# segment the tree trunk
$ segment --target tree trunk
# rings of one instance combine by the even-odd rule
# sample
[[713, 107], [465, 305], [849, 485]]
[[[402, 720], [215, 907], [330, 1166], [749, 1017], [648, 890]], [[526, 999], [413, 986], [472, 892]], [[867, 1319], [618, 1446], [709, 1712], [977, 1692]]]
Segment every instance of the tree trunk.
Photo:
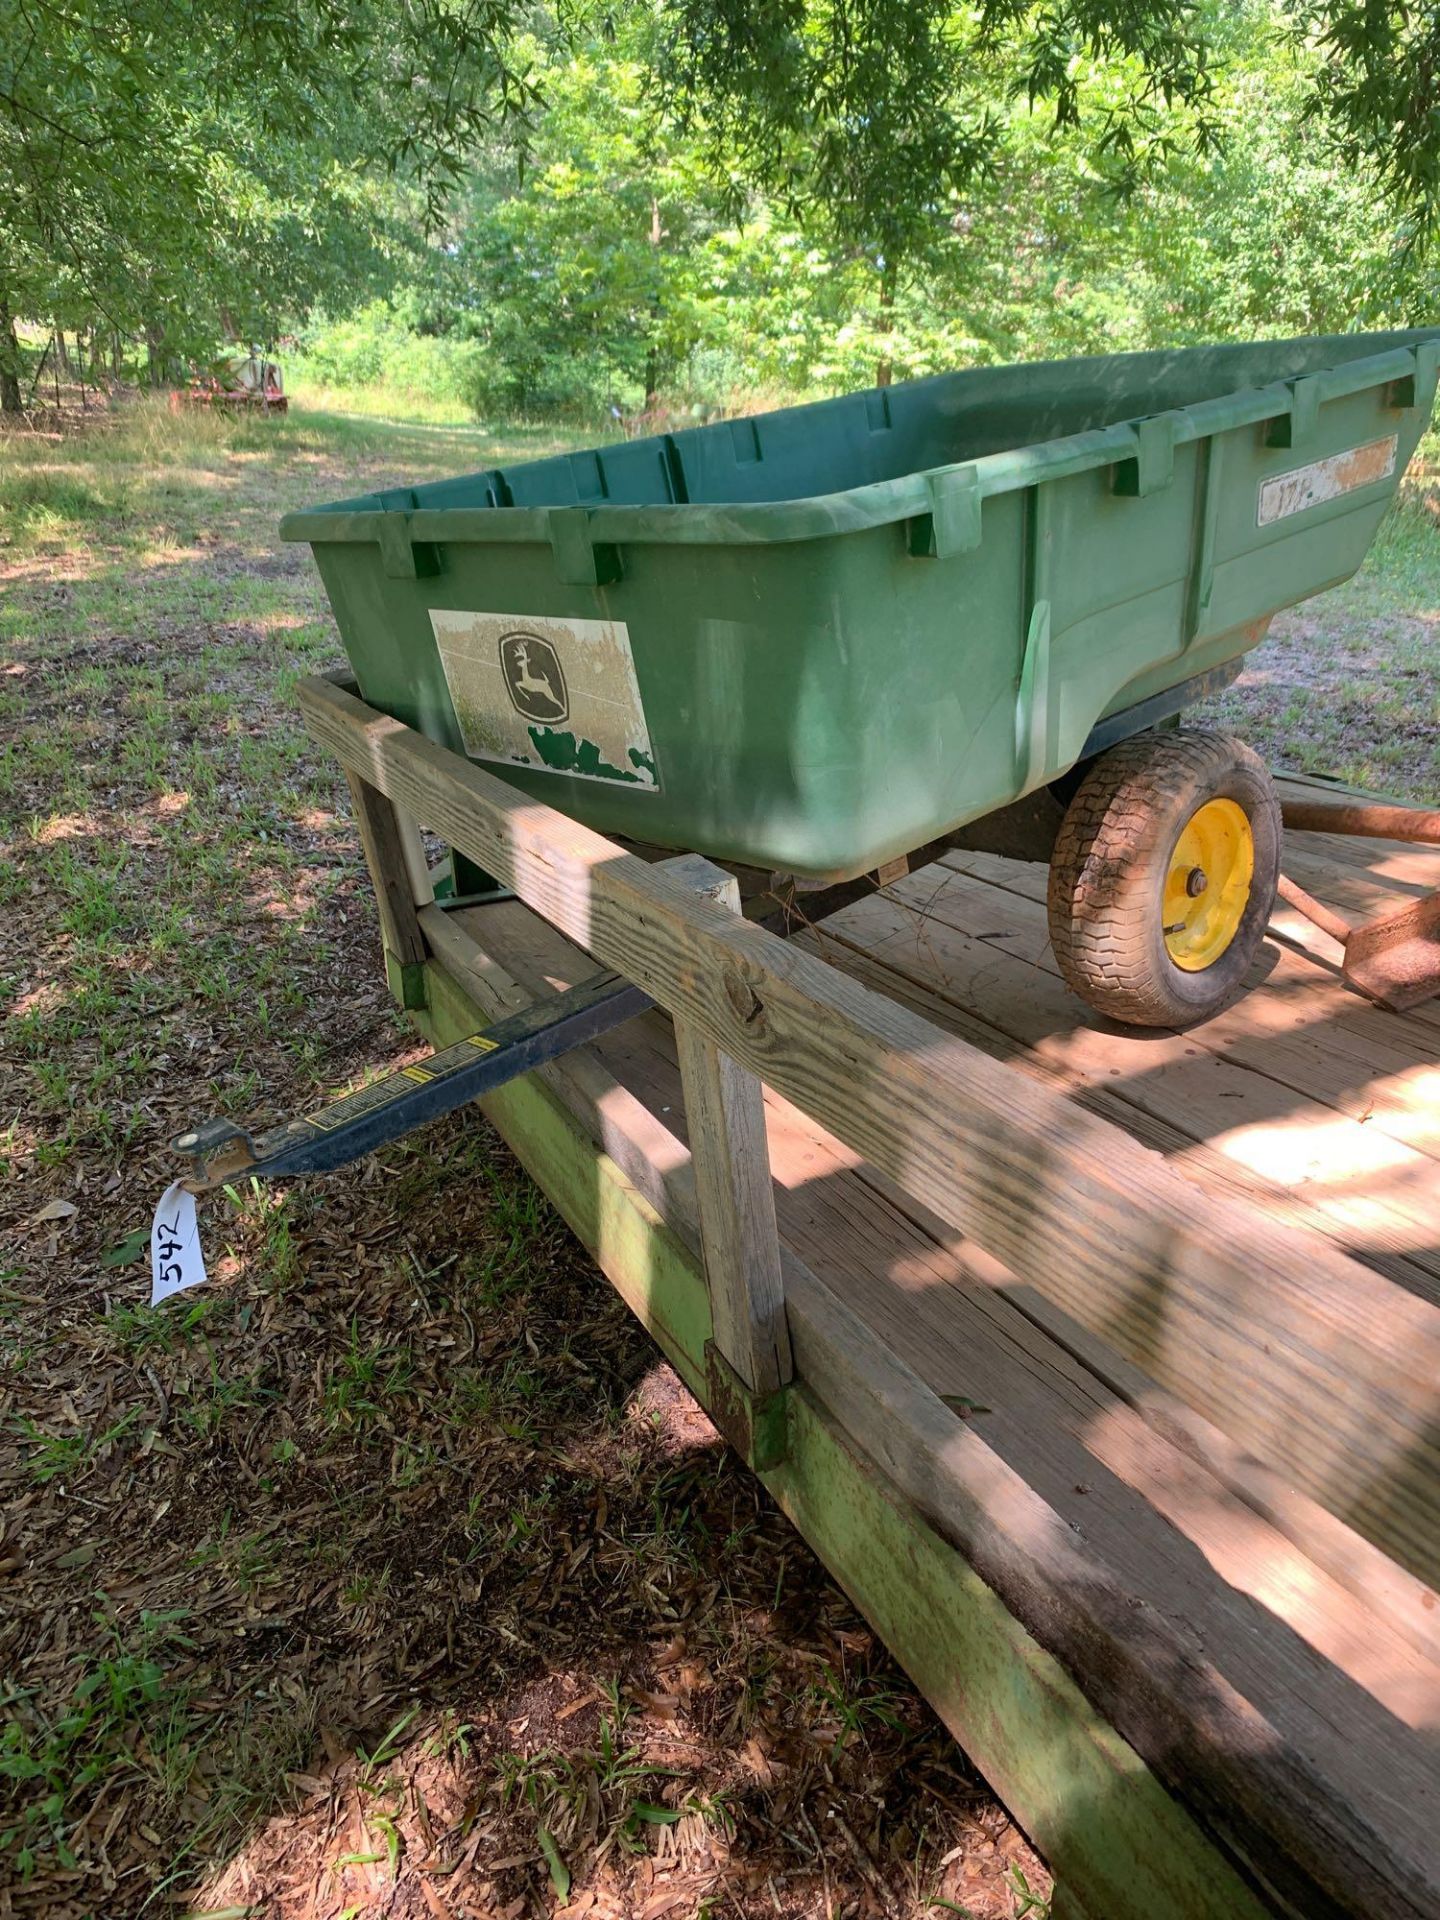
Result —
[[[644, 375], [645, 395], [644, 407], [647, 414], [653, 413], [659, 404], [660, 357], [653, 330], [647, 349]], [[652, 247], [658, 251], [664, 238], [658, 197], [652, 195], [649, 240]], [[658, 292], [651, 296], [652, 328], [658, 327], [660, 301]]]
[[[889, 335], [893, 330], [893, 311], [895, 295], [895, 277], [893, 269], [888, 266], [882, 269], [879, 298], [881, 317], [878, 330], [882, 335]], [[893, 374], [893, 363], [887, 346], [876, 366], [876, 387], [887, 388], [892, 382]]]
[[68, 379], [72, 371], [71, 358], [68, 351], [63, 328], [58, 323], [54, 330], [58, 369]]
[[23, 411], [20, 383], [21, 362], [19, 344], [7, 298], [0, 296], [0, 414], [17, 415]]

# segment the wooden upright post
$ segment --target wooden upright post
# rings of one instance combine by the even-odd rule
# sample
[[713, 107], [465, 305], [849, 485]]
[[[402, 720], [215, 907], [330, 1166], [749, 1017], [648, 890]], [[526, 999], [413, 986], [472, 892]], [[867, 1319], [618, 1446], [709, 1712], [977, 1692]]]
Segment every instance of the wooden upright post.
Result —
[[395, 808], [396, 822], [400, 837], [402, 856], [411, 885], [412, 897], [416, 908], [422, 908], [433, 903], [435, 897], [433, 876], [430, 869], [420, 828], [403, 810]]
[[304, 681], [299, 696], [312, 732], [346, 764], [506, 885], [559, 931], [639, 986], [834, 1133], [842, 1143], [1210, 1421], [1431, 1586], [1440, 1544], [1440, 1313], [1432, 1302], [1351, 1259], [1317, 1232], [1296, 1230], [1237, 1197], [1208, 1191], [1047, 1081], [1033, 1078], [659, 873], [640, 859], [324, 681]]
[[[761, 1085], [757, 1077], [720, 1050], [686, 1019], [674, 1021], [700, 1222], [715, 1348], [746, 1390], [757, 1398], [771, 1395], [790, 1381], [792, 1368]], [[686, 855], [662, 863], [667, 874], [738, 913], [741, 899], [735, 878], [699, 856]]]
[[347, 768], [346, 775], [361, 843], [376, 895], [387, 978], [396, 997], [407, 1010], [425, 1007], [424, 966], [428, 951], [417, 914], [415, 886], [405, 848], [406, 830], [391, 800]]

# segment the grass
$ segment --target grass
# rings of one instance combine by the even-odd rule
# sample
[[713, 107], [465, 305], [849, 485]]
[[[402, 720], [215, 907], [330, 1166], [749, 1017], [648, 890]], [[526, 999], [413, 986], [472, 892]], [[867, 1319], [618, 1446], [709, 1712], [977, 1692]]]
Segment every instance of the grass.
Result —
[[392, 424], [474, 428], [474, 413], [454, 395], [438, 396], [412, 390], [403, 392], [374, 385], [337, 384], [312, 376], [302, 359], [291, 355], [285, 362], [285, 379], [292, 406], [304, 411], [354, 419], [376, 420]]
[[185, 1776], [188, 1751], [198, 1735], [190, 1715], [187, 1687], [166, 1658], [192, 1645], [177, 1627], [184, 1611], [165, 1614], [142, 1613], [131, 1642], [103, 1612], [92, 1619], [99, 1651], [76, 1665], [71, 1691], [52, 1718], [25, 1693], [12, 1689], [0, 1699], [0, 1712], [6, 1715], [0, 1735], [0, 1780], [23, 1789], [8, 1829], [0, 1822], [0, 1843], [23, 1882], [49, 1857], [71, 1872], [79, 1865], [72, 1846], [79, 1810], [86, 1810], [96, 1785], [129, 1775], [147, 1776], [161, 1799], [173, 1796]]
[[[0, 1872], [19, 1911], [61, 1920], [191, 1911], [418, 1913], [438, 1891], [455, 1919], [593, 1896], [596, 1920], [632, 1913], [673, 1883], [692, 1914], [854, 1909], [881, 1882], [898, 1914], [948, 1899], [989, 1920], [1017, 1912], [1011, 1867], [1044, 1889], [1041, 1866], [855, 1615], [683, 1395], [550, 1209], [476, 1114], [460, 1115], [324, 1183], [228, 1188], [204, 1209], [210, 1287], [150, 1310], [145, 1262], [150, 1211], [177, 1169], [170, 1138], [215, 1111], [267, 1125], [417, 1051], [380, 982], [371, 902], [337, 770], [308, 747], [288, 697], [295, 678], [338, 659], [334, 626], [307, 554], [278, 546], [274, 526], [286, 507], [554, 451], [563, 434], [387, 420], [382, 402], [253, 422], [131, 406], [83, 432], [13, 437], [0, 450], [0, 888], [7, 1104], [0, 1119], [0, 1420]], [[865, 1868], [827, 1843], [840, 1819], [865, 1851]]]
[[1385, 519], [1366, 563], [1351, 581], [1275, 619], [1266, 644], [1251, 656], [1240, 679], [1205, 710], [1210, 719], [1243, 734], [1272, 766], [1333, 775], [1362, 787], [1433, 805], [1440, 784], [1440, 681], [1435, 664], [1440, 628], [1440, 450], [1428, 439], [1401, 500]]

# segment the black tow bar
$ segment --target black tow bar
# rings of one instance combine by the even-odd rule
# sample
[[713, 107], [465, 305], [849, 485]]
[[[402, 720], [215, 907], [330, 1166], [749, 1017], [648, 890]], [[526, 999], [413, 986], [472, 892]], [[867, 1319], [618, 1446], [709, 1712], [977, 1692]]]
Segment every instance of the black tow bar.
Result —
[[586, 1043], [653, 1007], [651, 997], [616, 973], [605, 971], [336, 1101], [312, 1115], [287, 1121], [257, 1137], [225, 1119], [214, 1119], [175, 1138], [173, 1147], [193, 1160], [194, 1171], [184, 1184], [199, 1193], [238, 1178], [287, 1176], [332, 1171]]
[[[184, 1185], [196, 1194], [247, 1176], [279, 1177], [328, 1172], [351, 1163], [379, 1147], [587, 1043], [655, 1006], [652, 997], [617, 973], [607, 970], [475, 1033], [419, 1063], [386, 1076], [307, 1117], [290, 1120], [258, 1136], [223, 1118], [215, 1118], [176, 1137], [171, 1146], [194, 1163]], [[753, 923], [784, 938], [884, 884], [881, 872], [875, 872], [799, 895], [777, 892], [756, 896], [770, 905]], [[937, 857], [951, 842], [949, 835], [912, 855], [916, 865]]]

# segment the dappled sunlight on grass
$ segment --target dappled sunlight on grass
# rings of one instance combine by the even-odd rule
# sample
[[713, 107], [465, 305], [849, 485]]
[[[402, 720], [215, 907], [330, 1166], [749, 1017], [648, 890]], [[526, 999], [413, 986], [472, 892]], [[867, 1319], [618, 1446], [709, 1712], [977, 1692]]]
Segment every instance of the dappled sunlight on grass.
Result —
[[6, 549], [0, 544], [0, 581], [15, 583], [43, 583], [47, 585], [79, 584], [94, 579], [103, 572], [106, 562], [103, 550], [82, 553], [68, 546], [59, 553], [52, 555], [42, 552], [22, 560], [11, 560], [6, 557]]
[[669, 1365], [658, 1359], [629, 1395], [626, 1412], [668, 1456], [677, 1456], [696, 1450], [716, 1450], [724, 1444], [710, 1418], [683, 1387]]
[[312, 623], [300, 614], [281, 611], [277, 611], [259, 617], [254, 623], [262, 634], [295, 633], [303, 631]]
[[34, 822], [31, 837], [37, 845], [47, 846], [62, 841], [93, 836], [100, 828], [94, 816], [87, 814], [51, 815], [47, 820]]
[[7, 1016], [19, 1018], [31, 1017], [45, 1019], [58, 1013], [65, 1005], [70, 995], [54, 981], [43, 981], [34, 987], [19, 994], [6, 1008]]
[[170, 567], [204, 561], [210, 556], [206, 547], [162, 539], [137, 546], [131, 557], [131, 562], [149, 571], [159, 567]]
[[243, 897], [245, 907], [248, 912], [274, 918], [304, 922], [313, 919], [323, 903], [321, 876], [303, 870], [299, 873], [263, 868], [248, 875], [250, 883]]

